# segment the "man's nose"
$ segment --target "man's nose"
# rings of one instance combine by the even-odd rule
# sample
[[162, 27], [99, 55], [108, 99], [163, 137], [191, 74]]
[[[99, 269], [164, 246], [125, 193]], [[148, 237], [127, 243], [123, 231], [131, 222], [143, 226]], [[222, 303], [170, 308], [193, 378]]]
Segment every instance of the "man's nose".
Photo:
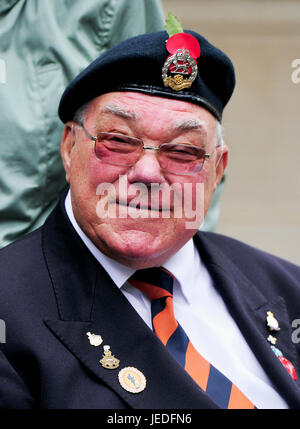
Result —
[[130, 169], [127, 176], [130, 183], [139, 182], [143, 183], [148, 186], [152, 183], [161, 183], [166, 181], [162, 173], [158, 158], [156, 151], [145, 149], [141, 157]]

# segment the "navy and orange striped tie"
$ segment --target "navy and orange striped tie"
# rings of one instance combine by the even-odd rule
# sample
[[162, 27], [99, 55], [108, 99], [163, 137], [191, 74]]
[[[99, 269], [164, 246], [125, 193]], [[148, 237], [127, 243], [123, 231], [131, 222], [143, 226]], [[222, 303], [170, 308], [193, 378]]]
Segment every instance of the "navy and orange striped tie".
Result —
[[202, 389], [216, 402], [218, 406], [224, 409], [253, 409], [255, 407], [235, 385], [196, 351], [185, 332], [175, 318], [173, 306], [173, 277], [171, 273], [162, 267], [158, 268], [152, 268], [136, 271], [134, 275], [129, 279], [130, 283], [147, 295], [151, 302], [152, 324], [155, 333], [175, 358], [179, 362]]

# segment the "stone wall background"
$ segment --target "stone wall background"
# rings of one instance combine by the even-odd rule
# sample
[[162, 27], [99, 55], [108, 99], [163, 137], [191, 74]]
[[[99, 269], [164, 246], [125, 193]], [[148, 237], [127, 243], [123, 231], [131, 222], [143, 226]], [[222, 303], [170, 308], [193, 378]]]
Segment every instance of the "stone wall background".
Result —
[[230, 148], [230, 158], [225, 189], [222, 196], [221, 215], [218, 227], [218, 232], [231, 236], [296, 263], [300, 265], [300, 142], [299, 134], [300, 122], [300, 85], [292, 82], [292, 60], [300, 58], [300, 0], [162, 0], [165, 16], [170, 11], [177, 15], [184, 27], [198, 31], [218, 47], [227, 53], [235, 65], [237, 80], [236, 90], [224, 114], [223, 124], [225, 131], [225, 140]]

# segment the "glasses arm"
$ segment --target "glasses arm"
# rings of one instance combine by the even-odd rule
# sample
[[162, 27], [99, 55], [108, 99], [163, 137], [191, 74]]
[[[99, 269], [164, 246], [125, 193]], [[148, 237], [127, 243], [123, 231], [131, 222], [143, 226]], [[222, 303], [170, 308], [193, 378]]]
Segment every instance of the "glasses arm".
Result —
[[218, 147], [221, 147], [222, 150], [221, 151], [220, 157], [219, 157], [217, 162], [216, 167], [217, 168], [219, 164], [223, 154], [223, 140], [222, 143], [216, 144], [213, 151], [211, 153], [207, 153], [204, 155], [205, 159], [207, 159], [211, 158], [211, 157]]
[[95, 142], [97, 141], [97, 138], [91, 135], [85, 127], [82, 121], [80, 121], [79, 124], [83, 129], [89, 138]]

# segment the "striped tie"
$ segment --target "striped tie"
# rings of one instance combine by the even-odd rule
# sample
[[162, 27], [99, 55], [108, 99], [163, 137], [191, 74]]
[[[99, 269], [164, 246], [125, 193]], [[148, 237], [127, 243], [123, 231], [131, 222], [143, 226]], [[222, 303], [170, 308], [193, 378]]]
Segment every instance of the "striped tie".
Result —
[[202, 389], [216, 402], [218, 406], [224, 409], [253, 409], [255, 407], [236, 386], [196, 351], [183, 329], [175, 318], [173, 306], [173, 278], [172, 274], [162, 267], [159, 268], [152, 268], [136, 271], [129, 281], [132, 285], [140, 290], [147, 295], [151, 302], [152, 324], [155, 333], [175, 358], [179, 362]]

